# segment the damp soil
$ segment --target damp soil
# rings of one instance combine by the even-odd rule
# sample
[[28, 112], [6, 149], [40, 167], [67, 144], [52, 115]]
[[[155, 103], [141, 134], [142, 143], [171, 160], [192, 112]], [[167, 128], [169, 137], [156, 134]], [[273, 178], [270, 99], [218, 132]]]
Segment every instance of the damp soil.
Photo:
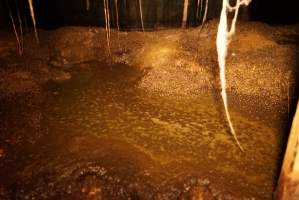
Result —
[[[118, 65], [108, 66], [102, 63], [93, 63], [94, 68], [84, 72], [74, 74], [73, 80], [60, 84], [48, 84], [49, 92], [47, 100], [43, 109], [44, 117], [42, 124], [47, 134], [33, 146], [23, 151], [19, 163], [14, 164], [19, 173], [5, 175], [8, 182], [15, 180], [15, 198], [20, 199], [30, 199], [34, 198], [55, 199], [90, 198], [101, 199], [173, 199], [184, 198], [184, 193], [188, 194], [192, 188], [197, 186], [206, 187], [212, 197], [243, 199], [247, 198], [264, 199], [271, 199], [277, 173], [277, 159], [279, 155], [280, 137], [279, 128], [266, 126], [258, 116], [247, 117], [240, 112], [236, 106], [231, 105], [231, 114], [236, 131], [245, 152], [239, 150], [229, 131], [222, 109], [222, 102], [215, 92], [206, 90], [189, 97], [169, 96], [167, 97], [144, 91], [139, 84], [145, 73], [127, 65]], [[272, 116], [264, 116], [264, 120], [271, 120]], [[231, 97], [238, 101], [237, 96]]]
[[[13, 53], [13, 39], [5, 33], [0, 34], [3, 54], [0, 58], [2, 79], [0, 79], [0, 124], [0, 199], [176, 199], [271, 199], [275, 187], [287, 131], [287, 127], [291, 114], [288, 109], [287, 84], [290, 99], [295, 89], [292, 77], [296, 77], [294, 61], [296, 56], [297, 42], [291, 37], [276, 37], [266, 37], [272, 29], [262, 24], [253, 24], [257, 31], [253, 33], [249, 31], [251, 26], [246, 24], [240, 24], [239, 40], [233, 41], [228, 64], [228, 90], [229, 108], [236, 133], [245, 152], [241, 152], [229, 131], [223, 110], [217, 76], [217, 66], [213, 36], [208, 36], [216, 27], [212, 21], [199, 37], [202, 47], [194, 49], [198, 44], [198, 30], [167, 30], [155, 33], [121, 33], [120, 42], [128, 42], [118, 47], [118, 41], [112, 41], [113, 59], [104, 59], [105, 34], [101, 35], [102, 41], [100, 48], [94, 41], [102, 30], [71, 27], [40, 34], [44, 46], [36, 46], [33, 39], [27, 38], [28, 46], [24, 57], [19, 57]], [[296, 32], [291, 28], [277, 28], [275, 33], [290, 34]], [[254, 50], [252, 41], [261, 41]], [[69, 42], [70, 37], [78, 42]]]

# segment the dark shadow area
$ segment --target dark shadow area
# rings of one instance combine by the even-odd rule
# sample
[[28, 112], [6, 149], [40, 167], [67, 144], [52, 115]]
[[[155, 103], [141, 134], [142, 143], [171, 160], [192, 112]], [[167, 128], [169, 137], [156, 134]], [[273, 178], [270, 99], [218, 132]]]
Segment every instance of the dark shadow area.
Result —
[[[67, 0], [63, 1], [57, 0], [52, 0], [50, 1], [34, 1], [34, 5], [36, 13], [37, 23], [40, 28], [50, 29], [68, 25], [79, 26], [100, 26], [105, 27], [105, 22], [103, 1], [94, 0], [90, 0], [90, 6], [88, 8], [85, 0]], [[141, 5], [143, 16], [144, 25], [146, 29], [151, 29], [161, 27], [180, 27], [182, 17], [184, 1], [162, 0], [143, 0]], [[122, 1], [118, 1], [118, 6], [117, 4], [120, 26], [120, 28], [125, 30], [132, 29], [140, 29], [141, 27], [139, 4], [139, 0], [126, 0]], [[197, 8], [197, 0], [190, 0], [188, 10], [188, 26], [200, 25], [205, 11]], [[7, 1], [13, 13], [16, 13], [16, 7], [19, 7], [21, 14], [26, 20], [30, 22], [30, 15], [27, 0], [18, 0], [14, 1]], [[0, 25], [9, 25], [10, 23], [8, 16], [6, 1], [0, 1], [0, 11], [4, 11], [0, 15]], [[116, 8], [115, 1], [109, 1], [109, 10], [111, 27], [115, 28], [117, 27], [116, 18]], [[211, 18], [219, 14], [220, 9], [220, 5], [218, 1], [209, 1], [209, 5], [208, 18]], [[206, 1], [202, 3], [205, 5]]]
[[298, 1], [294, 0], [287, 0], [283, 1], [279, 0], [253, 0], [250, 5], [249, 7], [252, 20], [260, 21], [275, 25], [283, 25], [287, 24], [298, 23], [299, 22]]
[[[89, 0], [91, 5], [87, 8], [86, 0], [64, 0], [66, 1], [54, 0], [48, 1], [33, 1], [35, 9], [38, 27], [42, 28], [49, 29], [70, 25], [79, 26], [105, 26], [105, 21], [103, 5], [103, 1], [93, 0]], [[249, 20], [259, 21], [274, 25], [281, 25], [299, 23], [298, 1], [292, 0], [283, 1], [275, 0], [253, 0], [248, 8], [241, 9], [239, 18]], [[180, 27], [182, 18], [183, 8], [184, 1], [162, 0], [142, 0], [142, 10], [145, 29], [150, 29], [162, 27]], [[125, 30], [132, 29], [141, 29], [139, 6], [139, 0], [124, 0], [118, 2], [117, 8], [118, 8], [120, 27]], [[7, 1], [14, 15], [15, 15], [18, 7], [25, 25], [31, 26], [31, 20], [27, 0], [22, 0], [8, 1], [4, 0], [0, 2], [0, 26], [6, 26], [10, 25], [10, 21], [8, 13]], [[203, 9], [197, 8], [198, 0], [189, 0], [188, 15], [188, 26], [196, 26], [200, 25], [204, 14], [204, 8], [206, 1], [203, 0]], [[219, 0], [209, 0], [207, 18], [210, 19], [219, 16], [222, 4]], [[110, 1], [109, 8], [111, 27], [116, 28], [116, 8], [115, 1]]]

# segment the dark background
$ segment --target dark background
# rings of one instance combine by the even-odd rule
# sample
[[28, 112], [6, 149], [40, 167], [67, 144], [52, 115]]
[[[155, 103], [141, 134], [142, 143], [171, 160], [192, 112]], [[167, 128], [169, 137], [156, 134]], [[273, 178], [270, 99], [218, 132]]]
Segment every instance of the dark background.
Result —
[[[105, 21], [103, 7], [103, 0], [90, 0], [90, 10], [86, 11], [86, 0], [34, 0], [35, 11], [37, 22], [37, 26], [45, 29], [68, 25], [93, 26], [104, 26]], [[286, 24], [299, 23], [299, 11], [298, 0], [253, 0], [248, 8], [243, 10], [242, 17], [250, 20], [266, 22], [273, 25], [280, 24]], [[142, 0], [144, 27], [150, 29], [160, 27], [177, 27], [181, 26], [181, 21], [182, 17], [184, 0]], [[120, 21], [120, 25], [122, 29], [135, 29], [141, 27], [140, 20], [138, 0], [118, 0], [118, 5]], [[16, 16], [16, 8], [19, 8], [23, 21], [30, 26], [32, 25], [29, 13], [28, 0], [0, 0], [0, 26], [2, 27], [11, 25], [8, 13], [8, 4], [11, 9], [14, 16]], [[189, 0], [189, 9], [188, 26], [196, 26], [200, 24], [202, 17], [196, 19], [196, 4], [197, 0]], [[222, 4], [221, 0], [209, 0], [208, 19], [219, 16]], [[112, 27], [116, 27], [115, 7], [114, 0], [110, 0], [109, 6], [110, 10], [111, 23]]]

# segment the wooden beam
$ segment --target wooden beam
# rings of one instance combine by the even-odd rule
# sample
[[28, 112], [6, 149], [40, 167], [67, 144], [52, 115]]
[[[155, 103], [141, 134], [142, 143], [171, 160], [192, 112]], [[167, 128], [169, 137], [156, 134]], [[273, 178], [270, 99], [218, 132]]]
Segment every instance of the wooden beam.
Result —
[[281, 172], [277, 188], [276, 190], [275, 199], [280, 200], [298, 200], [299, 198], [299, 103], [298, 101], [297, 108], [297, 109], [293, 122], [290, 135], [288, 141], [288, 143], [285, 155]]

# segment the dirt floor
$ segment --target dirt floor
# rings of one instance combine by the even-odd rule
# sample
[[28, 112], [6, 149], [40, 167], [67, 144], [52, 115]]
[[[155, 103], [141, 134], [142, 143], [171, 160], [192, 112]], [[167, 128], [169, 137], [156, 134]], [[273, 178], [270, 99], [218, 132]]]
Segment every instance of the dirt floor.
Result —
[[20, 57], [14, 35], [8, 31], [0, 31], [0, 199], [267, 199], [271, 199], [275, 186], [292, 111], [292, 104], [295, 100], [295, 79], [298, 75], [298, 25], [274, 27], [254, 22], [239, 22], [235, 39], [231, 43], [228, 57], [227, 72], [229, 103], [237, 133], [245, 149], [245, 153], [240, 152], [228, 130], [219, 94], [220, 90], [215, 42], [217, 21], [209, 21], [204, 28], [162, 30], [154, 32], [117, 32], [112, 30], [111, 56], [108, 51], [105, 30], [93, 27], [65, 27], [55, 30], [39, 30], [40, 44], [35, 43], [33, 32], [27, 32], [24, 38], [24, 54]]

